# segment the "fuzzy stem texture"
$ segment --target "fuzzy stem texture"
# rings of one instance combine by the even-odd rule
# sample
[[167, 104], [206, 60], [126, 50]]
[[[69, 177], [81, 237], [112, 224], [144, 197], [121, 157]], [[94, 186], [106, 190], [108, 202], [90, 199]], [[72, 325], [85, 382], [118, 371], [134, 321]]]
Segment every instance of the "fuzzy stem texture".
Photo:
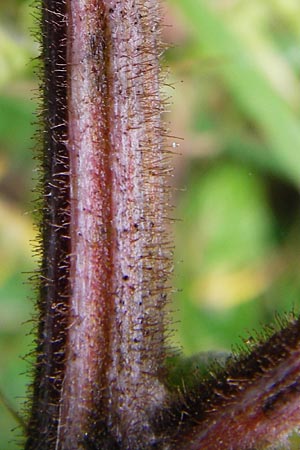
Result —
[[44, 0], [41, 11], [42, 51], [41, 57], [43, 62], [41, 113], [40, 118], [43, 128], [43, 150], [40, 156], [42, 173], [41, 180], [42, 199], [40, 208], [42, 217], [40, 224], [41, 254], [41, 267], [38, 276], [38, 308], [37, 353], [33, 386], [31, 411], [27, 431], [26, 449], [50, 449], [55, 448], [60, 399], [65, 367], [66, 339], [66, 331], [68, 324], [68, 309], [70, 293], [69, 273], [70, 269], [70, 218], [69, 157], [66, 145], [68, 113], [66, 105], [67, 87], [66, 54], [66, 4], [58, 0]]
[[250, 349], [244, 349], [242, 355], [230, 358], [225, 368], [211, 368], [211, 376], [205, 380], [196, 380], [194, 387], [181, 390], [181, 395], [176, 397], [175, 403], [168, 410], [165, 418], [161, 417], [155, 419], [163, 434], [169, 436], [167, 442], [175, 450], [183, 449], [190, 450], [240, 450], [276, 448], [280, 444], [289, 449], [287, 436], [300, 424], [300, 320], [295, 318], [281, 326], [269, 339], [261, 338], [254, 339]]
[[171, 269], [171, 248], [168, 243], [168, 157], [163, 148], [164, 132], [161, 119], [163, 109], [159, 86], [160, 77], [159, 58], [161, 51], [158, 4], [156, 0], [139, 1], [135, 0], [44, 0], [42, 7], [44, 74], [45, 139], [43, 161], [45, 172], [43, 181], [42, 256], [38, 342], [38, 358], [33, 389], [32, 411], [28, 431], [27, 449], [42, 449], [69, 450], [84, 448], [144, 448], [156, 443], [156, 437], [148, 418], [164, 402], [165, 392], [160, 373], [164, 357], [164, 322], [163, 311], [168, 291], [167, 282]]

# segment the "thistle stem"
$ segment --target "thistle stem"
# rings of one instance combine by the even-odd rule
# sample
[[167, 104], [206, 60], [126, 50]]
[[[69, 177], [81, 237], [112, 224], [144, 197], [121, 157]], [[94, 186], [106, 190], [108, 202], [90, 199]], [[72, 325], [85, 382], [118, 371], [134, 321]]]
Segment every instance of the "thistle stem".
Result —
[[[159, 24], [159, 9], [156, 0], [137, 1], [131, 0], [67, 0], [65, 4], [56, 0], [46, 0], [43, 4], [43, 40], [45, 63], [44, 99], [46, 120], [44, 154], [44, 209], [42, 239], [43, 251], [42, 277], [41, 290], [41, 313], [38, 337], [40, 358], [36, 370], [32, 411], [27, 449], [40, 448], [38, 442], [44, 439], [43, 449], [68, 450], [93, 446], [104, 448], [108, 443], [132, 449], [154, 444], [157, 439], [148, 418], [165, 402], [165, 390], [160, 373], [164, 357], [164, 309], [168, 289], [166, 284], [171, 270], [171, 249], [168, 244], [168, 213], [169, 191], [167, 184], [169, 170], [163, 145], [164, 135], [161, 117], [163, 109], [159, 86], [160, 79], [159, 58], [161, 51]], [[47, 412], [48, 419], [41, 428], [39, 416]]]

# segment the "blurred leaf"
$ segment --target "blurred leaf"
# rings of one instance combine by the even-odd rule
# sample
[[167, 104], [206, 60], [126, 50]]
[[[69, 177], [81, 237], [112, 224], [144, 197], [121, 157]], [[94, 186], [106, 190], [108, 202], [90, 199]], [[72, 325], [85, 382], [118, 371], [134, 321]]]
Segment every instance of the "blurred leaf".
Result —
[[196, 302], [204, 302], [209, 307], [215, 307], [224, 308], [252, 298], [259, 294], [269, 285], [270, 279], [264, 265], [269, 263], [267, 256], [274, 244], [272, 234], [273, 226], [272, 217], [267, 205], [267, 200], [263, 190], [263, 186], [258, 177], [245, 169], [229, 163], [219, 165], [211, 169], [201, 177], [201, 182], [194, 193], [194, 203], [189, 209], [194, 216], [191, 220], [192, 225], [185, 242], [185, 248], [189, 255], [186, 264], [190, 265], [189, 273], [193, 273], [193, 282], [189, 285], [188, 295]]
[[195, 35], [206, 54], [214, 58], [218, 58], [222, 63], [218, 69], [219, 72], [238, 105], [256, 125], [266, 139], [270, 146], [269, 158], [273, 160], [298, 187], [300, 183], [300, 125], [299, 118], [295, 116], [287, 104], [272, 87], [264, 75], [249, 57], [249, 50], [243, 45], [238, 36], [233, 33], [219, 17], [208, 8], [203, 0], [187, 0], [183, 2], [178, 0], [171, 0], [179, 6], [193, 27]]
[[19, 38], [19, 41], [12, 36], [0, 23], [0, 90], [8, 82], [13, 78], [21, 71], [25, 70], [27, 63], [28, 65], [29, 54], [28, 50], [25, 50], [24, 44]]
[[0, 94], [0, 142], [5, 144], [13, 154], [11, 154], [11, 160], [14, 166], [23, 165], [25, 160], [32, 162], [32, 152], [29, 150], [32, 148], [33, 144], [31, 140], [33, 132], [35, 128], [32, 124], [34, 117], [35, 106], [33, 102], [30, 102], [26, 99], [14, 97], [8, 97]]

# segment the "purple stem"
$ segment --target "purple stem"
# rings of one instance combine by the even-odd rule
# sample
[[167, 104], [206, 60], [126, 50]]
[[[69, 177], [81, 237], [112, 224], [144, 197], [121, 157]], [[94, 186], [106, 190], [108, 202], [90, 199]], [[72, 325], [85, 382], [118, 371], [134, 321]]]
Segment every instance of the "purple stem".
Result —
[[228, 363], [225, 369], [217, 370], [206, 382], [198, 380], [192, 390], [182, 390], [181, 396], [176, 395], [176, 399], [165, 416], [161, 415], [156, 422], [158, 426], [162, 431], [162, 436], [169, 435], [167, 442], [172, 442], [171, 449], [202, 450], [241, 450], [274, 448], [274, 444], [284, 443], [288, 449], [287, 436], [300, 424], [300, 325], [299, 320], [293, 319], [280, 330], [274, 333], [268, 340], [256, 343], [249, 351], [240, 357], [232, 358]]
[[171, 248], [168, 243], [168, 212], [169, 190], [167, 180], [170, 171], [165, 151], [161, 116], [163, 109], [159, 86], [160, 77], [159, 58], [161, 51], [158, 4], [156, 0], [137, 1], [69, 0], [65, 3], [57, 0], [46, 0], [42, 8], [43, 49], [45, 61], [44, 91], [46, 139], [43, 158], [45, 168], [42, 236], [43, 256], [41, 283], [41, 311], [38, 338], [39, 357], [35, 376], [33, 402], [27, 448], [74, 449], [86, 444], [105, 446], [107, 429], [117, 444], [133, 449], [140, 448], [141, 442], [156, 442], [148, 417], [165, 402], [165, 390], [161, 377], [164, 355], [164, 309], [168, 290], [166, 283], [171, 271]]

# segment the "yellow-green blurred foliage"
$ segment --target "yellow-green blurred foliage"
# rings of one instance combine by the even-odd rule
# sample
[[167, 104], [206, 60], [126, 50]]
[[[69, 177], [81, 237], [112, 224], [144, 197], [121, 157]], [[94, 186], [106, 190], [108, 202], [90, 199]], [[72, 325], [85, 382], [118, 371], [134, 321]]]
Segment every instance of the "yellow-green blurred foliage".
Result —
[[[32, 12], [29, 1], [3, 0], [0, 3], [0, 390], [17, 410], [21, 409], [25, 396], [27, 380], [23, 373], [29, 370], [26, 362], [20, 358], [30, 351], [30, 338], [27, 334], [31, 328], [31, 324], [23, 324], [31, 317], [32, 303], [28, 298], [33, 297], [30, 286], [26, 284], [28, 276], [24, 272], [33, 271], [34, 265], [30, 243], [34, 238], [32, 218], [28, 213], [33, 207], [30, 202], [33, 183], [32, 137], [34, 130], [33, 122], [36, 105], [32, 99], [36, 85], [30, 60], [37, 55], [37, 46], [30, 35], [30, 30], [33, 25]], [[21, 430], [10, 431], [17, 425], [0, 400], [0, 450], [9, 450], [17, 448], [17, 441]]]
[[[171, 342], [188, 354], [209, 349], [226, 350], [263, 324], [271, 321], [275, 311], [298, 310], [300, 283], [299, 271], [300, 235], [299, 197], [300, 175], [300, 6], [299, 0], [169, 0], [165, 4], [164, 39], [173, 45], [165, 55], [165, 63], [170, 69], [168, 85], [163, 88], [167, 96], [171, 96], [171, 112], [166, 117], [180, 156], [174, 156], [175, 217], [181, 219], [175, 224], [176, 244], [174, 284], [177, 290], [172, 307], [175, 316]], [[30, 324], [22, 324], [31, 317], [33, 294], [25, 273], [35, 268], [29, 243], [34, 237], [30, 203], [34, 181], [33, 142], [36, 80], [30, 60], [39, 53], [30, 33], [34, 23], [30, 6], [32, 0], [1, 0], [0, 5], [0, 388], [18, 410], [23, 401], [28, 380], [22, 373], [29, 369], [22, 357], [31, 350]], [[0, 450], [16, 450], [19, 431], [9, 432], [16, 424], [6, 409], [0, 403]]]

